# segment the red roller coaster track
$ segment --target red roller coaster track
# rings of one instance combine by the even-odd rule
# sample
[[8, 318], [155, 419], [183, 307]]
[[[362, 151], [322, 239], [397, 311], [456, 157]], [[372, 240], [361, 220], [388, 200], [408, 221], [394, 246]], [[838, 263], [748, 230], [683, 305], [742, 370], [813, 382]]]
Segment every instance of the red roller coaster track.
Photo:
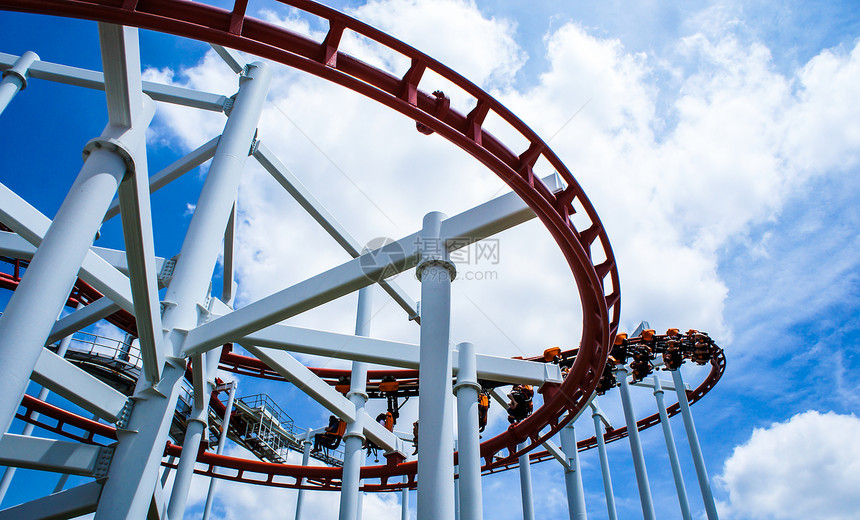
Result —
[[[583, 321], [579, 352], [563, 384], [543, 387], [544, 404], [525, 420], [480, 445], [485, 471], [493, 471], [516, 462], [516, 458], [557, 433], [571, 416], [583, 408], [595, 388], [606, 361], [609, 348], [617, 330], [620, 311], [620, 287], [616, 264], [606, 232], [583, 190], [555, 153], [523, 122], [483, 90], [439, 62], [376, 29], [325, 6], [305, 0], [290, 0], [281, 2], [328, 22], [330, 30], [322, 43], [245, 15], [248, 0], [237, 0], [232, 11], [183, 0], [0, 0], [1, 9], [96, 20], [164, 32], [230, 47], [292, 67], [346, 87], [405, 115], [418, 123], [422, 133], [434, 132], [460, 147], [500, 177], [536, 213], [560, 248], [573, 274], [582, 303]], [[409, 60], [410, 68], [401, 78], [380, 70], [337, 50], [345, 31], [357, 33], [388, 48]], [[474, 108], [467, 114], [458, 113], [442, 100], [419, 90], [421, 78], [429, 70], [441, 76], [474, 98]], [[482, 127], [491, 112], [529, 143], [519, 154], [513, 151]], [[549, 163], [568, 185], [562, 192], [552, 193], [532, 170], [540, 159]], [[385, 480], [394, 475], [415, 474], [415, 462], [363, 468], [362, 476]], [[304, 468], [303, 477], [333, 481], [341, 470], [337, 468]], [[577, 230], [570, 217], [578, 211], [588, 219], [588, 226]], [[264, 468], [266, 463], [243, 461], [247, 470]], [[283, 468], [277, 474], [300, 470]], [[517, 451], [517, 445], [525, 441], [525, 447]], [[509, 455], [496, 458], [505, 449]]]

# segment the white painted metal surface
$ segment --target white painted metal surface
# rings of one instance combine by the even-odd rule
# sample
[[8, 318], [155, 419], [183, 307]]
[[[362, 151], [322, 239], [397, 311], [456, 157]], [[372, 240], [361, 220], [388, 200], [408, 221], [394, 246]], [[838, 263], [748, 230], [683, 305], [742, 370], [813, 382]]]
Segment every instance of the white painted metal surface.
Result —
[[424, 248], [420, 250], [421, 262], [416, 273], [421, 283], [421, 302], [420, 361], [419, 386], [422, 392], [419, 407], [418, 480], [421, 484], [418, 488], [418, 520], [450, 520], [454, 518], [453, 411], [452, 382], [452, 365], [450, 339], [451, 299], [451, 282], [454, 276], [453, 266], [443, 248], [438, 247], [442, 233], [443, 214], [436, 212], [425, 215], [419, 243]]
[[463, 520], [479, 520], [483, 519], [481, 479], [480, 445], [478, 415], [478, 395], [481, 389], [477, 378], [475, 347], [470, 343], [459, 343], [458, 354], [460, 369], [457, 375], [457, 384], [453, 387], [456, 395], [458, 418], [458, 466], [459, 470], [458, 489], [458, 501], [459, 517]]

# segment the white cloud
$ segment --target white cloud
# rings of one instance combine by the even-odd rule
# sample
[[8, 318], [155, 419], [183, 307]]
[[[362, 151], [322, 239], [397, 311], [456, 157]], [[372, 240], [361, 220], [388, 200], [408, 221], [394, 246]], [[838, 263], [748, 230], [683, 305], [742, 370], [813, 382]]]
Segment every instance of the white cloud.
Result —
[[860, 160], [860, 105], [856, 101], [856, 89], [860, 81], [860, 41], [849, 53], [841, 48], [826, 50], [815, 57], [797, 73], [799, 103], [787, 121], [786, 152], [800, 167], [816, 173], [822, 173], [828, 170], [846, 171], [857, 165]]
[[785, 423], [776, 423], [766, 428], [756, 428], [746, 444], [736, 447], [732, 455], [726, 462], [719, 480], [729, 492], [730, 502], [726, 508], [732, 519], [789, 520], [813, 518], [824, 520], [846, 520], [860, 518], [860, 449], [856, 441], [860, 433], [860, 419], [853, 415], [839, 415], [832, 412], [822, 414], [813, 410], [795, 416]]
[[[479, 85], [499, 86], [508, 85], [524, 62], [524, 55], [512, 36], [516, 29], [516, 23], [510, 20], [483, 17], [473, 0], [372, 0], [350, 11], [350, 14], [385, 31], [452, 68], [456, 71], [466, 73], [469, 80]], [[445, 36], [441, 38], [438, 30], [444, 26]]]

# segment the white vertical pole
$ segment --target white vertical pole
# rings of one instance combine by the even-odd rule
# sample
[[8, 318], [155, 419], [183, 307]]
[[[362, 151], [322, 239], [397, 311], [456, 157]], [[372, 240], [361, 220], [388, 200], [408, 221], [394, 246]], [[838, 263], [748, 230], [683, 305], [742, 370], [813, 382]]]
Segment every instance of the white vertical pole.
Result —
[[597, 442], [598, 454], [601, 467], [602, 478], [608, 514], [608, 520], [617, 520], [617, 515], [608, 459], [605, 444], [603, 428], [600, 414], [596, 406], [592, 406], [592, 416], [594, 424], [595, 435]]
[[677, 492], [682, 516], [684, 520], [691, 520], [691, 516], [690, 507], [680, 465], [673, 433], [670, 424], [664, 401], [663, 390], [658, 376], [655, 373], [652, 377], [654, 387], [653, 391], [657, 405], [670, 463]]
[[[342, 481], [340, 500], [339, 520], [358, 520], [360, 516], [359, 500], [360, 496], [360, 470], [365, 457], [362, 447], [365, 440], [362, 419], [363, 413], [368, 397], [366, 391], [367, 363], [354, 361], [352, 367], [350, 390], [347, 396], [356, 408], [356, 420], [348, 424], [344, 437], [345, 441]], [[371, 300], [371, 294], [372, 286], [362, 288], [358, 292], [358, 302], [355, 332], [356, 336], [369, 336], [369, 331], [372, 307]]]
[[[308, 466], [311, 451], [310, 428], [304, 437], [303, 444], [302, 466]], [[295, 520], [301, 520], [301, 516], [304, 494], [304, 489], [299, 489], [297, 493], [295, 512]]]
[[[533, 494], [531, 473], [530, 464], [528, 453], [524, 453], [518, 457], [519, 465], [523, 518], [525, 520], [534, 520], [535, 518], [533, 499]], [[523, 443], [517, 446], [518, 450], [525, 447], [527, 443]]]
[[627, 377], [628, 371], [627, 367], [622, 367], [617, 370], [622, 402], [634, 467], [643, 514], [644, 520], [655, 520], [655, 515], [645, 463], [634, 411], [632, 405]]
[[[0, 504], [4, 499], [17, 468], [13, 467], [7, 467], [0, 482]], [[57, 355], [63, 358], [72, 339], [71, 334], [62, 339], [58, 347]], [[33, 423], [27, 423], [24, 427], [21, 435], [26, 436], [30, 436], [34, 429]], [[38, 400], [45, 401], [50, 393], [49, 389], [43, 387], [38, 396]], [[33, 413], [32, 416], [34, 420], [40, 415], [37, 413]], [[78, 304], [79, 309], [83, 304]]]
[[[454, 520], [461, 520], [461, 510], [460, 489], [460, 479], [458, 478], [454, 480]], [[459, 472], [459, 466], [455, 464], [455, 473]], [[455, 450], [457, 449], [455, 444]]]
[[[167, 511], [168, 517], [177, 518], [183, 518], [185, 511], [187, 500], [203, 434], [208, 425], [208, 410], [210, 397], [214, 387], [214, 375], [217, 368], [220, 356], [220, 349], [214, 349], [197, 358], [206, 366], [198, 368], [208, 380], [203, 384], [204, 394], [201, 399], [195, 396], [194, 405], [188, 419], [184, 439], [182, 445], [182, 451], [176, 473]], [[202, 402], [202, 406], [197, 404]]]
[[575, 433], [574, 421], [570, 421], [560, 432], [562, 449], [567, 459], [568, 466], [564, 468], [565, 481], [568, 500], [569, 514], [571, 520], [586, 520], [587, 518], [583, 483]]
[[440, 238], [442, 213], [430, 212], [424, 218], [420, 241], [421, 260], [416, 269], [416, 274], [421, 283], [420, 367], [419, 382], [422, 397], [419, 402], [418, 487], [418, 520], [452, 520], [454, 513], [453, 478], [453, 421], [452, 366], [450, 341], [451, 297], [451, 282], [455, 275], [455, 268], [448, 258], [446, 246]]
[[[222, 454], [227, 438], [232, 410], [234, 402], [236, 389], [238, 385], [236, 380], [230, 382], [230, 388], [228, 393], [228, 397], [222, 422], [222, 430], [220, 434], [218, 446], [216, 450], [216, 454]], [[211, 477], [202, 519], [207, 520], [210, 514], [214, 499], [214, 495], [217, 479], [213, 477]]]
[[221, 248], [223, 236], [236, 196], [241, 175], [256, 129], [271, 76], [267, 66], [262, 63], [249, 64], [248, 73], [240, 78], [240, 87], [202, 189], [175, 267], [173, 276], [164, 298], [165, 309], [162, 318], [168, 352], [166, 374], [155, 389], [139, 384], [134, 398], [136, 402], [127, 429], [117, 432], [120, 438], [99, 503], [95, 520], [136, 519], [145, 517], [150, 504], [161, 458], [160, 448], [166, 439], [179, 389], [179, 381], [184, 373], [184, 362], [169, 362], [181, 347], [182, 335], [174, 333], [174, 329], [187, 330], [197, 326], [198, 304], [204, 300]]
[[459, 369], [457, 375], [457, 383], [454, 389], [456, 396], [458, 415], [458, 462], [459, 466], [458, 493], [459, 514], [462, 520], [482, 520], [482, 503], [481, 472], [478, 415], [478, 397], [480, 386], [477, 379], [475, 347], [472, 343], [465, 342], [458, 345], [459, 355]]
[[[401, 520], [409, 520], [409, 488], [405, 486], [401, 491]], [[408, 477], [404, 475], [403, 480], [404, 484], [408, 481]]]
[[2, 75], [2, 81], [0, 81], [0, 113], [2, 113], [16, 94], [27, 86], [27, 77], [29, 67], [40, 58], [31, 51], [27, 51], [18, 58], [10, 69], [6, 70]]
[[718, 516], [701, 448], [690, 409], [682, 376], [679, 369], [671, 371], [688, 440], [694, 464], [708, 519], [709, 520], [718, 520]]

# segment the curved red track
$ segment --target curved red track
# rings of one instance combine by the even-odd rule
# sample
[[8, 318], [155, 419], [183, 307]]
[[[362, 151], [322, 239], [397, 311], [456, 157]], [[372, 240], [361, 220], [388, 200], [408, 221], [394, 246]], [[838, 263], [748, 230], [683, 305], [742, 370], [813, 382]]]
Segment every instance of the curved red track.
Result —
[[[597, 384], [619, 323], [620, 291], [617, 268], [608, 237], [594, 209], [576, 180], [548, 145], [525, 124], [491, 96], [444, 65], [388, 35], [332, 9], [306, 0], [291, 0], [281, 2], [329, 22], [330, 30], [322, 43], [246, 16], [244, 0], [235, 3], [241, 7], [231, 12], [203, 4], [179, 0], [0, 0], [0, 8], [11, 10], [88, 19], [138, 27], [224, 45], [304, 71], [350, 89], [399, 112], [462, 148], [506, 182], [533, 210], [546, 227], [564, 255], [573, 274], [582, 303], [583, 323], [579, 354], [562, 385], [544, 388], [544, 405], [524, 421], [480, 445], [485, 472], [513, 463], [518, 455], [531, 450], [564, 427], [564, 415], [580, 411]], [[344, 31], [356, 32], [408, 58], [411, 66], [406, 74], [399, 78], [337, 51]], [[474, 98], [476, 107], [467, 114], [461, 114], [419, 89], [421, 77], [428, 70], [440, 75]], [[491, 112], [529, 143], [518, 154], [481, 127]], [[567, 182], [567, 188], [556, 194], [549, 191], [532, 169], [539, 159], [545, 160]], [[390, 475], [414, 473], [415, 463], [365, 468], [368, 472]], [[584, 229], [576, 229], [570, 217], [576, 212], [584, 213], [589, 223]], [[504, 449], [510, 454], [498, 460], [494, 457]], [[527, 447], [518, 451], [516, 446], [525, 441]], [[332, 476], [341, 470], [329, 467]]]

